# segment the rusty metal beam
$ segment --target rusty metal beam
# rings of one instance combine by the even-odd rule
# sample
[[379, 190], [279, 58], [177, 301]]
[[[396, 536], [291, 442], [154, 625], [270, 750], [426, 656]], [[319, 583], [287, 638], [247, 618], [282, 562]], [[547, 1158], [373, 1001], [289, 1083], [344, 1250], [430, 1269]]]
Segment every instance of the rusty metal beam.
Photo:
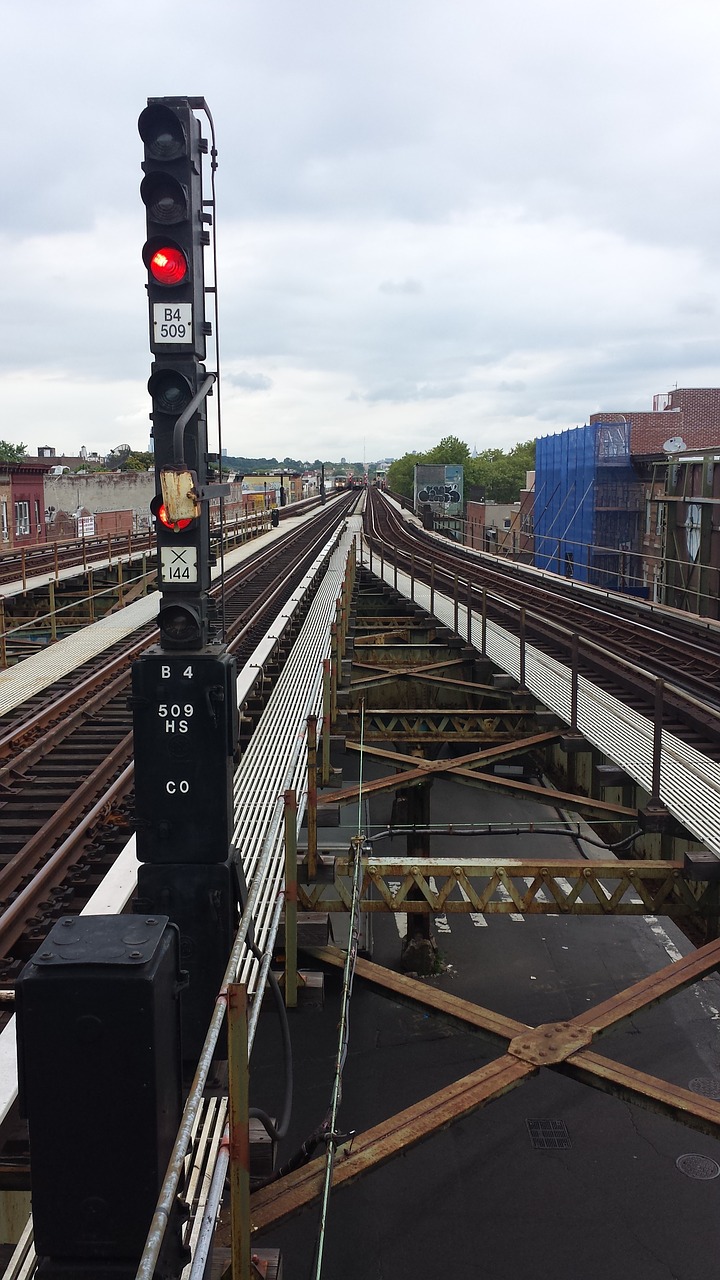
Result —
[[[543, 1066], [554, 1067], [571, 1077], [660, 1114], [668, 1115], [701, 1132], [717, 1138], [720, 1128], [720, 1103], [701, 1096], [595, 1054], [585, 1047], [594, 1033], [580, 1018], [533, 1029], [497, 1016], [467, 1002], [430, 989], [420, 983], [358, 959], [356, 973], [392, 992], [461, 1019], [496, 1036], [511, 1036], [507, 1054], [354, 1138], [338, 1152], [333, 1179], [334, 1189], [347, 1184], [523, 1083]], [[292, 1217], [320, 1196], [325, 1160], [317, 1160], [254, 1194], [251, 1204], [252, 1230], [258, 1232]], [[704, 973], [720, 966], [720, 942], [703, 949], [703, 959], [684, 967], [677, 990]], [[316, 959], [335, 965], [344, 964], [344, 954], [334, 947], [307, 948]], [[671, 994], [664, 969], [656, 977], [664, 994]], [[646, 989], [643, 1007], [655, 1001]], [[630, 990], [646, 986], [647, 979]]]
[[[355, 972], [358, 976], [378, 986], [403, 1002], [419, 1003], [439, 1014], [469, 1025], [493, 1038], [501, 1044], [507, 1044], [515, 1037], [532, 1029], [528, 1025], [507, 1016], [494, 1012], [465, 999], [379, 965], [362, 957], [357, 957]], [[319, 962], [323, 962], [337, 968], [343, 968], [345, 953], [339, 947], [329, 944], [325, 946], [302, 946], [303, 952]]]
[[[422, 859], [369, 857], [364, 863], [360, 906], [364, 913], [400, 912], [405, 913], [556, 914], [622, 916], [662, 915], [677, 918], [716, 912], [717, 906], [713, 885], [707, 882], [687, 882], [681, 862], [641, 860], [637, 861], [566, 859], [550, 862], [546, 859], [478, 858], [465, 859], [459, 866], [457, 858], [432, 858]], [[304, 911], [346, 912], [350, 902], [346, 881], [352, 872], [344, 854], [334, 858], [334, 881], [299, 885], [298, 902]]]
[[[536, 728], [534, 713], [527, 709], [444, 707], [410, 709], [406, 708], [366, 708], [364, 712], [364, 742], [382, 743], [415, 741], [428, 744], [455, 741], [493, 744], [516, 742], [519, 734], [528, 735]], [[356, 727], [363, 712], [360, 708], [346, 708], [345, 714], [351, 722], [353, 735], [359, 732]]]
[[[405, 670], [388, 668], [377, 665], [353, 661], [353, 670], [370, 670], [375, 674], [363, 677], [358, 681], [352, 681], [348, 687], [352, 690], [384, 685], [390, 681], [415, 679], [420, 673], [420, 683], [435, 687], [458, 690], [464, 693], [480, 694], [484, 697], [490, 697], [507, 703], [512, 701], [513, 689], [499, 689], [494, 686], [473, 681], [461, 680], [429, 673], [422, 668], [413, 668]], [[449, 667], [453, 663], [440, 664]]]
[[[433, 1134], [508, 1092], [537, 1072], [538, 1068], [507, 1056], [492, 1062], [352, 1139], [350, 1143], [338, 1150], [332, 1181], [333, 1190], [341, 1187], [408, 1150]], [[251, 1200], [251, 1229], [256, 1233], [291, 1217], [318, 1198], [322, 1189], [325, 1161], [322, 1157], [254, 1194]]]
[[[502, 778], [465, 767], [470, 761], [497, 759], [499, 751], [508, 754], [508, 743], [448, 761], [425, 761], [418, 765], [417, 757], [409, 756], [399, 752], [390, 752], [367, 744], [363, 748], [364, 754], [387, 760], [395, 764], [412, 766], [405, 772], [362, 785], [363, 795], [373, 791], [392, 790], [433, 773], [447, 773], [456, 774], [486, 786], [533, 796], [545, 804], [571, 808], [578, 812], [602, 813], [620, 819], [637, 820], [637, 809], [607, 803], [593, 798]], [[361, 787], [355, 786], [324, 794], [318, 801], [319, 805], [344, 804], [357, 799]], [[560, 734], [558, 730], [516, 741], [512, 746], [513, 753], [530, 750], [543, 743], [557, 739]], [[346, 749], [360, 751], [360, 744], [347, 741]]]
[[[518, 1056], [529, 1065], [552, 1067], [585, 1084], [681, 1122], [697, 1131], [716, 1138], [720, 1137], [720, 1103], [603, 1056], [584, 1046], [634, 1013], [680, 991], [720, 967], [720, 941], [715, 941], [677, 962], [671, 964], [600, 1005], [562, 1023], [532, 1028], [455, 996], [445, 993], [361, 959], [357, 963], [356, 974], [397, 998], [419, 1004], [471, 1026], [497, 1040], [506, 1040], [510, 1056]], [[338, 967], [344, 963], [344, 953], [333, 946], [306, 949], [316, 960]]]

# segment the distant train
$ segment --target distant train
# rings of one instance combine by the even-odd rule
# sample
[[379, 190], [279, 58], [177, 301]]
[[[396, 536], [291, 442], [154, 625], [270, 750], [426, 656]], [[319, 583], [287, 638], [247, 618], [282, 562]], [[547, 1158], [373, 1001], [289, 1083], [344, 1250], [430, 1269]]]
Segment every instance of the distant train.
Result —
[[349, 472], [345, 475], [335, 475], [334, 480], [334, 489], [339, 490], [360, 488], [364, 487], [364, 477], [359, 477], [351, 472]]

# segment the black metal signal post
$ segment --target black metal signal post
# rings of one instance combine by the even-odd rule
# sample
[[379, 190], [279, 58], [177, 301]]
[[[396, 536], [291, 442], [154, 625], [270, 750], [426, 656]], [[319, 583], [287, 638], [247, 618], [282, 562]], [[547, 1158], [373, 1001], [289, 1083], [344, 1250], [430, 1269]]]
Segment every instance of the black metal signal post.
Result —
[[202, 194], [202, 163], [208, 148], [195, 112], [196, 98], [150, 98], [137, 123], [144, 147], [141, 195], [147, 214], [147, 239], [142, 253], [147, 270], [150, 345], [153, 361], [149, 383], [157, 490], [151, 507], [157, 529], [160, 643], [137, 660], [133, 668], [137, 846], [139, 860], [138, 905], [142, 911], [164, 912], [180, 927], [182, 963], [190, 971], [190, 984], [183, 1002], [184, 1055], [188, 1060], [199, 1052], [232, 940], [237, 895], [230, 854], [233, 826], [233, 758], [237, 747], [236, 662], [212, 634], [209, 601], [211, 574], [209, 499], [229, 492], [229, 487], [209, 484], [206, 401], [216, 377], [204, 368], [209, 327], [205, 320], [204, 253], [212, 220]]
[[209, 511], [206, 495], [208, 480], [205, 398], [212, 386], [205, 371], [206, 335], [203, 249], [209, 241], [208, 221], [202, 199], [202, 156], [208, 145], [201, 137], [200, 124], [186, 98], [150, 99], [138, 123], [144, 145], [143, 178], [140, 191], [146, 209], [147, 237], [142, 256], [148, 271], [149, 333], [153, 362], [148, 387], [151, 397], [157, 492], [153, 505], [158, 537], [158, 579], [163, 595], [160, 620], [163, 647], [198, 649], [208, 642], [207, 594], [210, 584]]

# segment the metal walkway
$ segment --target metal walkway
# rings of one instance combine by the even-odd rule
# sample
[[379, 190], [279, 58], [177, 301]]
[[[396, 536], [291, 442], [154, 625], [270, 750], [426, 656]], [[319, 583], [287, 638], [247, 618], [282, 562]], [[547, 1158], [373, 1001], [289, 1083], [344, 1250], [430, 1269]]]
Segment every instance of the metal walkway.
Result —
[[[41, 652], [26, 658], [0, 673], [0, 716], [12, 710], [30, 697], [67, 675], [84, 663], [157, 618], [161, 593], [154, 591], [147, 596], [108, 615], [104, 618], [49, 646]], [[241, 563], [307, 518], [301, 516], [284, 520], [282, 528], [271, 530], [225, 555], [225, 568], [232, 568]], [[46, 575], [37, 581], [37, 585], [46, 585], [55, 575]], [[68, 576], [78, 576], [77, 568], [63, 572]], [[213, 580], [220, 576], [221, 570], [217, 565], [213, 571]]]
[[[663, 730], [660, 784], [660, 797], [671, 813], [707, 848], [720, 858], [720, 766], [669, 732]], [[584, 678], [578, 680], [577, 727], [588, 740], [627, 772], [650, 796], [654, 729], [651, 721]], [[571, 669], [526, 643], [524, 682], [543, 704], [570, 725], [572, 674]], [[488, 619], [486, 624], [485, 653], [493, 663], [519, 681], [520, 674], [520, 639]], [[382, 565], [375, 554], [371, 570], [400, 593], [430, 612], [430, 588], [416, 579], [413, 592], [410, 576], [388, 564]], [[469, 628], [467, 604], [457, 605], [458, 630], [479, 650], [482, 644], [482, 623], [479, 616], [471, 615]], [[455, 602], [435, 589], [433, 615], [451, 629], [455, 628]], [[369, 547], [363, 538], [362, 564], [370, 565]]]
[[[349, 517], [343, 530], [331, 537], [293, 596], [238, 678], [238, 704], [242, 703], [323, 561], [328, 565], [298, 636], [237, 771], [235, 782], [235, 847], [240, 851], [248, 885], [248, 899], [234, 949], [235, 981], [242, 981], [253, 991], [263, 988], [283, 907], [284, 857], [283, 792], [291, 788], [297, 793], [299, 826], [306, 806], [307, 780], [306, 722], [309, 714], [322, 719], [322, 663], [331, 653], [331, 629], [352, 543], [360, 536], [360, 517]], [[190, 1150], [192, 1169], [205, 1169], [215, 1161], [224, 1126], [227, 1106], [226, 1099], [203, 1100], [212, 1051], [205, 1055], [186, 1107], [178, 1152], [180, 1167]], [[138, 867], [133, 838], [85, 910], [85, 914], [102, 914], [123, 911], [135, 888]], [[0, 1036], [0, 1123], [18, 1096], [14, 1017]], [[207, 1197], [222, 1190], [225, 1172], [203, 1182], [191, 1243], [195, 1255], [191, 1275], [202, 1275], [203, 1227], [215, 1217], [206, 1210]], [[29, 1223], [6, 1270], [4, 1280], [35, 1274], [31, 1227]], [[252, 923], [255, 948], [264, 957], [260, 961], [248, 948], [246, 938]], [[254, 1002], [250, 1028], [252, 1041], [260, 1009], [260, 1000]]]

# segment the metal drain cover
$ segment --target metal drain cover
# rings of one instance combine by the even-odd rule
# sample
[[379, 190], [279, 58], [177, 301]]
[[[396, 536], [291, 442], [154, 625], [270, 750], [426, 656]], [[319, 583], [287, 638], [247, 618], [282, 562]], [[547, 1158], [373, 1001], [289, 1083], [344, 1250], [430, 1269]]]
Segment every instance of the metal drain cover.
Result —
[[565, 1123], [561, 1120], [549, 1119], [527, 1119], [526, 1122], [533, 1147], [537, 1149], [566, 1149], [572, 1146]]
[[676, 1161], [677, 1168], [687, 1176], [699, 1180], [712, 1180], [720, 1175], [720, 1165], [713, 1159], [700, 1154], [689, 1153], [681, 1155]]
[[690, 1080], [689, 1084], [689, 1088], [695, 1092], [710, 1099], [716, 1100], [720, 1100], [720, 1078], [706, 1077], [698, 1077]]

